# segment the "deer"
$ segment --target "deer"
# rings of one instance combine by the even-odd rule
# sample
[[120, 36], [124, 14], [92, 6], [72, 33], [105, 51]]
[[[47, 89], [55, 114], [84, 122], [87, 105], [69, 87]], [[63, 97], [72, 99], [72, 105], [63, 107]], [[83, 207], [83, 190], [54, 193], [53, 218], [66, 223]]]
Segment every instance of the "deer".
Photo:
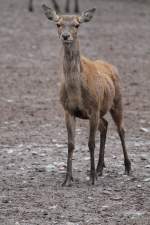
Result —
[[[109, 111], [114, 121], [121, 141], [124, 157], [125, 174], [130, 175], [131, 167], [131, 163], [127, 151], [125, 141], [125, 133], [123, 119], [123, 107], [120, 80], [118, 70], [115, 66], [104, 61], [98, 60], [92, 60], [82, 55], [81, 56], [78, 35], [79, 28], [84, 23], [90, 21], [93, 17], [96, 9], [94, 8], [84, 11], [80, 16], [76, 15], [58, 15], [55, 10], [43, 4], [42, 6], [45, 14], [48, 19], [56, 24], [59, 38], [62, 44], [63, 58], [62, 66], [63, 70], [60, 92], [60, 101], [63, 106], [68, 137], [68, 147], [67, 166], [65, 179], [62, 185], [71, 186], [73, 182], [72, 167], [72, 160], [75, 147], [75, 134], [76, 120], [77, 118], [89, 120], [89, 131], [88, 146], [90, 154], [90, 184], [94, 186], [97, 177], [103, 175], [105, 145], [108, 125], [108, 121], [104, 117]], [[100, 148], [97, 166], [95, 169], [95, 136], [98, 129], [100, 133]]]
[[[56, 11], [57, 12], [59, 12], [60, 14], [61, 11], [59, 6], [56, 0], [51, 0], [54, 8]], [[32, 12], [34, 11], [33, 0], [28, 0], [28, 9], [31, 13]], [[79, 11], [79, 4], [78, 0], [74, 0], [74, 12], [78, 13]], [[66, 0], [65, 8], [65, 12], [69, 13], [70, 11], [70, 0]]]

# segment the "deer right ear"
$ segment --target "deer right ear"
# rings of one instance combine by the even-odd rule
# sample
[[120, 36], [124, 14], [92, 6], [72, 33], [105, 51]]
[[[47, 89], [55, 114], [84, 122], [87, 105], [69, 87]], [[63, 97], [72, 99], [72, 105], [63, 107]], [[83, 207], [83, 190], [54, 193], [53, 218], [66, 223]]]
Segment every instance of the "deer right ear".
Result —
[[80, 23], [89, 22], [92, 18], [96, 10], [96, 8], [93, 8], [89, 10], [83, 12], [79, 18]]
[[46, 16], [48, 19], [53, 21], [56, 22], [59, 20], [59, 16], [56, 14], [55, 10], [52, 9], [48, 7], [44, 4], [43, 3], [42, 7]]

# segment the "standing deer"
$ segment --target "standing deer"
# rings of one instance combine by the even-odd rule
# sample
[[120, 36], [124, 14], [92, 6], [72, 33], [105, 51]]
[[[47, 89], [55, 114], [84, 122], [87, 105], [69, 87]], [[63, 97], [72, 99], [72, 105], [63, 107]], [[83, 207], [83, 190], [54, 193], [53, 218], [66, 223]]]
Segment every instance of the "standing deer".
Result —
[[[56, 11], [56, 12], [60, 12], [61, 11], [59, 6], [56, 0], [51, 0], [54, 8]], [[33, 0], [29, 0], [28, 3], [28, 9], [31, 13], [32, 12], [34, 11]], [[79, 11], [79, 5], [78, 0], [74, 0], [74, 12], [78, 13]], [[70, 0], [66, 0], [65, 11], [68, 12], [70, 11]]]
[[[63, 51], [63, 77], [60, 94], [60, 100], [65, 112], [65, 118], [68, 135], [68, 153], [66, 177], [63, 185], [68, 185], [70, 186], [73, 180], [72, 171], [72, 160], [75, 143], [75, 129], [76, 117], [89, 120], [89, 139], [88, 143], [90, 154], [90, 161], [91, 165], [90, 172], [90, 178], [91, 184], [94, 184], [97, 177], [97, 174], [101, 176], [103, 171], [104, 163], [104, 152], [106, 137], [108, 123], [104, 117], [107, 112], [109, 111], [116, 125], [120, 137], [124, 155], [125, 173], [129, 175], [131, 168], [131, 164], [127, 152], [125, 144], [125, 134], [123, 124], [123, 113], [122, 100], [120, 88], [120, 84], [117, 69], [112, 65], [100, 60], [93, 61], [81, 55], [80, 52], [79, 42], [77, 33], [81, 24], [85, 22], [89, 22], [92, 18], [95, 11], [95, 8], [86, 11], [81, 14], [81, 16], [71, 15], [57, 15], [55, 11], [45, 5], [43, 5], [44, 12], [48, 19], [54, 21], [57, 26], [59, 37], [62, 43]], [[100, 148], [98, 164], [96, 170], [95, 167], [94, 151], [95, 149], [95, 137], [97, 129], [100, 131]]]

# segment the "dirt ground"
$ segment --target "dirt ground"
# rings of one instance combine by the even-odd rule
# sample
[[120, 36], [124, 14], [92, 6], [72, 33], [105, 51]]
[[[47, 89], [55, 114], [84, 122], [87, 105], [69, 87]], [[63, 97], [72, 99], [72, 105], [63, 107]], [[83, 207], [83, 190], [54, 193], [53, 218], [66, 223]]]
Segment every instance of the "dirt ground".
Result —
[[[150, 225], [150, 90], [150, 2], [139, 0], [92, 0], [80, 1], [81, 10], [96, 6], [97, 12], [91, 23], [83, 25], [80, 31], [81, 47], [82, 52], [87, 56], [94, 59], [99, 58], [107, 60], [118, 67], [122, 81], [122, 88], [124, 99], [124, 103], [126, 134], [126, 142], [132, 163], [132, 173], [130, 177], [124, 175], [123, 156], [120, 142], [113, 123], [108, 115], [109, 127], [105, 158], [106, 166], [103, 176], [99, 178], [95, 186], [89, 186], [88, 181], [88, 172], [90, 165], [89, 151], [87, 146], [88, 138], [88, 121], [78, 121], [76, 132], [76, 148], [73, 163], [73, 173], [75, 180], [72, 187], [62, 187], [61, 184], [64, 179], [67, 154], [67, 138], [63, 110], [59, 102], [60, 75], [58, 71], [61, 45], [58, 39], [55, 26], [46, 19], [42, 12], [40, 0], [35, 1], [35, 12], [30, 14], [27, 10], [27, 0], [0, 0], [0, 7], [0, 225], [106, 225]], [[99, 142], [99, 134], [96, 136], [96, 159], [98, 154]]]

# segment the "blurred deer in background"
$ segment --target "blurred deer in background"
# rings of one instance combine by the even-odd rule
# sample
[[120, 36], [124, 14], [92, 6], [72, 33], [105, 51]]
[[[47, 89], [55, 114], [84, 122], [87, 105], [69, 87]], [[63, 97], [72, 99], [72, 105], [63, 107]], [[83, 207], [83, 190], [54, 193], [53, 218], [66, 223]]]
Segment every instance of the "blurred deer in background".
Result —
[[[75, 143], [75, 129], [76, 117], [89, 120], [89, 138], [88, 143], [90, 154], [90, 160], [91, 164], [90, 173], [90, 180], [93, 185], [97, 176], [97, 174], [101, 176], [103, 172], [104, 162], [104, 152], [106, 137], [108, 123], [104, 116], [109, 111], [116, 125], [120, 137], [124, 155], [125, 173], [129, 175], [131, 169], [131, 165], [125, 145], [125, 135], [123, 121], [123, 114], [122, 99], [120, 87], [120, 83], [117, 70], [114, 66], [103, 61], [97, 60], [93, 61], [81, 55], [80, 50], [78, 36], [78, 30], [82, 23], [90, 21], [95, 11], [95, 8], [86, 11], [81, 14], [81, 16], [71, 15], [63, 15], [59, 16], [54, 10], [44, 5], [43, 6], [44, 12], [48, 19], [54, 21], [57, 26], [59, 37], [62, 43], [63, 51], [63, 76], [60, 94], [60, 100], [65, 112], [65, 117], [68, 136], [68, 153], [66, 177], [63, 185], [70, 185], [73, 180], [72, 171], [72, 160]], [[100, 147], [99, 158], [97, 166], [95, 170], [95, 159], [94, 155], [95, 147], [95, 137], [97, 129], [100, 131]]]
[[[59, 6], [57, 2], [57, 0], [51, 0], [54, 8], [57, 13], [60, 13], [61, 11]], [[34, 11], [33, 0], [29, 0], [28, 3], [28, 9], [31, 13], [32, 12]], [[78, 0], [74, 0], [74, 12], [78, 13], [79, 11], [79, 4]], [[65, 9], [66, 12], [70, 12], [70, 0], [66, 0]]]

